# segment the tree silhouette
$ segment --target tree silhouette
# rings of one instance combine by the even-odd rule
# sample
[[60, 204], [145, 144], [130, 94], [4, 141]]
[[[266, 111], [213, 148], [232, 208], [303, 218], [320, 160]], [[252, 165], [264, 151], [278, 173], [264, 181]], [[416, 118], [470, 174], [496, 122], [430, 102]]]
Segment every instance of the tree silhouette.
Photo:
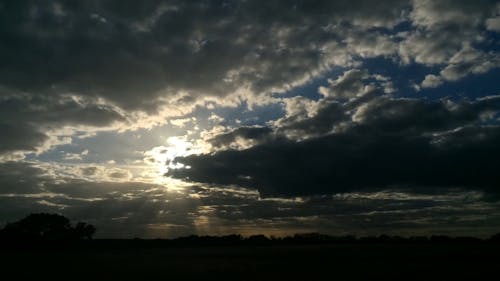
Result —
[[8, 239], [25, 240], [66, 240], [87, 239], [91, 239], [96, 230], [94, 226], [82, 222], [78, 222], [75, 227], [72, 227], [69, 219], [61, 215], [44, 213], [37, 214], [31, 214], [17, 222], [9, 223], [0, 231], [0, 237]]
[[500, 242], [500, 233], [498, 233], [490, 237], [490, 241], [496, 242]]
[[74, 228], [73, 231], [75, 236], [80, 239], [84, 238], [91, 239], [94, 234], [96, 230], [96, 228], [92, 225], [82, 222], [78, 222]]

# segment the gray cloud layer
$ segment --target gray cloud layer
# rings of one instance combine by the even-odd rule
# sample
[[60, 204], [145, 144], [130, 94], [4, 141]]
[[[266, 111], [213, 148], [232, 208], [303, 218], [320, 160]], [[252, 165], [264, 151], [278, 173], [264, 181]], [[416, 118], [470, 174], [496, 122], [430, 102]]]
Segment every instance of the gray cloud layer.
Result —
[[[482, 45], [496, 45], [500, 7], [496, 0], [460, 1], [393, 0], [385, 1], [354, 0], [230, 1], [142, 1], [122, 0], [100, 1], [4, 1], [0, 1], [0, 223], [19, 218], [33, 211], [61, 212], [73, 219], [86, 220], [99, 226], [101, 237], [176, 235], [198, 233], [233, 232], [236, 226], [243, 232], [259, 226], [293, 231], [342, 229], [360, 232], [362, 225], [383, 231], [397, 228], [417, 230], [423, 225], [433, 227], [443, 223], [451, 228], [469, 216], [468, 226], [475, 227], [486, 221], [498, 219], [497, 203], [480, 201], [498, 193], [499, 117], [500, 97], [490, 97], [472, 101], [451, 99], [436, 101], [397, 98], [391, 78], [358, 69], [368, 58], [385, 58], [402, 67], [417, 64], [433, 71], [414, 84], [416, 88], [430, 88], [474, 74], [484, 73], [500, 65], [498, 51], [482, 49]], [[80, 176], [88, 180], [63, 177], [37, 162], [6, 162], [23, 157], [22, 152], [43, 152], [56, 145], [70, 142], [76, 134], [89, 135], [99, 129], [115, 130], [118, 122], [134, 128], [139, 116], [161, 116], [161, 106], [194, 106], [196, 101], [205, 98], [220, 98], [219, 104], [234, 99], [250, 104], [273, 93], [284, 93], [336, 69], [350, 69], [319, 89], [319, 101], [299, 96], [290, 98], [275, 95], [273, 101], [281, 102], [286, 115], [277, 120], [257, 126], [244, 126], [212, 137], [209, 142], [216, 150], [210, 154], [179, 157], [176, 161], [189, 165], [192, 169], [171, 169], [168, 175], [194, 182], [188, 190], [173, 193], [163, 186], [130, 181], [130, 172], [120, 169], [98, 170], [92, 166], [80, 166]], [[118, 135], [105, 144], [95, 141], [96, 152], [122, 150]], [[146, 148], [137, 149], [130, 144], [128, 153], [139, 153]], [[68, 158], [77, 159], [83, 155], [68, 152]], [[103, 172], [103, 178], [91, 177]]]
[[335, 97], [326, 97], [315, 104], [315, 112], [308, 118], [294, 118], [294, 113], [277, 122], [274, 131], [267, 128], [240, 128], [232, 132], [215, 138], [214, 143], [225, 143], [227, 148], [231, 148], [227, 141], [248, 138], [261, 140], [255, 146], [244, 150], [227, 150], [211, 154], [180, 157], [176, 160], [191, 167], [168, 172], [172, 176], [188, 180], [216, 184], [229, 185], [233, 184], [256, 189], [264, 196], [291, 196], [320, 194], [379, 189], [394, 186], [408, 186], [417, 191], [455, 187], [478, 188], [498, 195], [497, 187], [500, 180], [497, 166], [500, 136], [498, 113], [500, 109], [500, 97], [496, 96], [472, 102], [464, 100], [454, 101], [447, 99], [440, 101], [395, 98], [384, 94], [381, 87], [372, 83], [369, 92], [359, 82], [367, 83], [368, 76], [356, 76], [360, 79], [345, 80], [350, 71], [331, 84], [338, 85], [339, 80], [348, 82], [352, 86], [343, 85], [341, 89], [355, 89], [348, 101], [340, 101]]
[[[0, 163], [0, 225], [17, 220], [32, 212], [58, 212], [74, 220], [83, 220], [96, 225], [98, 238], [123, 238], [142, 237], [146, 238], [169, 237], [193, 234], [228, 234], [236, 232], [246, 235], [260, 233], [279, 235], [301, 232], [317, 231], [339, 235], [345, 234], [372, 235], [380, 233], [418, 235], [434, 233], [489, 236], [494, 232], [500, 206], [497, 202], [486, 201], [482, 193], [451, 189], [429, 194], [416, 194], [407, 190], [360, 193], [337, 194], [333, 196], [315, 196], [304, 198], [282, 199], [278, 198], [262, 199], [254, 191], [245, 189], [192, 186], [181, 192], [169, 190], [162, 186], [130, 182], [115, 183], [107, 182], [95, 182], [66, 178], [53, 178], [47, 168], [34, 163], [18, 162]], [[457, 232], [457, 226], [466, 227]]]
[[[5, 86], [29, 92], [73, 92], [93, 96], [102, 96], [118, 104], [131, 108], [154, 106], [159, 91], [164, 89], [193, 91], [202, 94], [225, 95], [238, 87], [248, 85], [257, 92], [276, 87], [280, 88], [318, 70], [323, 65], [331, 65], [332, 50], [328, 50], [327, 44], [332, 44], [347, 56], [346, 45], [337, 43], [343, 39], [338, 32], [346, 30], [350, 33], [377, 26], [391, 26], [401, 20], [401, 9], [408, 5], [401, 1], [387, 1], [382, 5], [374, 5], [369, 1], [360, 1], [356, 6], [350, 1], [320, 1], [313, 3], [308, 1], [280, 2], [257, 1], [228, 3], [220, 1], [150, 1], [146, 3], [131, 1], [126, 5], [121, 1], [95, 1], [80, 3], [69, 1], [58, 1], [48, 5], [33, 1], [21, 1], [14, 3], [4, 3], [0, 11], [2, 15], [2, 53], [1, 81]], [[348, 26], [329, 31], [327, 27], [341, 24], [349, 20]]]
[[[443, 71], [425, 79], [420, 87], [434, 87], [446, 81], [453, 81], [471, 73], [482, 73], [498, 65], [498, 54], [481, 52], [475, 45], [485, 41], [485, 28], [493, 25], [487, 20], [496, 16], [496, 1], [429, 1], [385, 1], [378, 3], [363, 0], [347, 1], [147, 1], [96, 1], [83, 2], [65, 1], [42, 2], [36, 1], [1, 1], [0, 9], [0, 110], [10, 114], [0, 125], [7, 133], [1, 142], [0, 149], [4, 153], [25, 150], [33, 151], [47, 143], [54, 120], [58, 120], [58, 126], [87, 125], [96, 127], [107, 126], [114, 121], [123, 121], [126, 113], [138, 110], [155, 115], [159, 105], [176, 103], [168, 98], [183, 92], [183, 101], [192, 101], [200, 97], [221, 97], [244, 91], [248, 96], [284, 91], [304, 83], [335, 66], [348, 67], [361, 63], [363, 59], [373, 57], [390, 57], [397, 61], [442, 66]], [[394, 27], [404, 22], [411, 23], [411, 29], [396, 33]], [[68, 100], [68, 96], [83, 100], [84, 104]], [[10, 110], [12, 104], [22, 110]]]
[[64, 96], [56, 97], [48, 95], [14, 95], [8, 96], [0, 97], [0, 130], [5, 137], [0, 142], [0, 153], [20, 150], [35, 151], [40, 147], [50, 140], [50, 130], [57, 130], [69, 125], [76, 126], [83, 126], [98, 127], [111, 125], [114, 121], [124, 121], [125, 117], [114, 108], [106, 105], [97, 103], [94, 99], [80, 99], [70, 96]]

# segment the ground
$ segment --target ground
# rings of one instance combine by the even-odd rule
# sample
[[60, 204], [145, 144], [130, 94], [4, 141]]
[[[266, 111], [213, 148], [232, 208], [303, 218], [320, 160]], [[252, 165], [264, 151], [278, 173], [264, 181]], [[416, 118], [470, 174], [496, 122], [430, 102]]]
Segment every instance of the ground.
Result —
[[497, 275], [500, 258], [500, 244], [458, 244], [449, 245], [430, 244], [368, 245], [232, 245], [210, 246], [130, 247], [115, 246], [109, 247], [99, 246], [51, 249], [42, 248], [34, 249], [5, 249], [1, 251], [2, 274], [14, 274], [18, 279], [43, 280], [65, 279], [70, 280], [306, 280], [483, 280], [488, 279], [497, 280], [493, 276]]

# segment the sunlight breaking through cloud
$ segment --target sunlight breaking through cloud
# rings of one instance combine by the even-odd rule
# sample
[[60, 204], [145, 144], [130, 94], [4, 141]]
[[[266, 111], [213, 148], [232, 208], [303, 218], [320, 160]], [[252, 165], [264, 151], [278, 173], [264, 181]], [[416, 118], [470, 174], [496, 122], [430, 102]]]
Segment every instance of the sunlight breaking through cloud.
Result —
[[89, 219], [105, 228], [103, 236], [173, 236], [193, 233], [216, 234], [236, 232], [248, 234], [262, 232], [280, 234], [298, 231], [393, 233], [459, 232], [481, 235], [498, 226], [500, 130], [500, 64], [499, 1], [356, 0], [280, 1], [127, 1], [90, 1], [56, 1], [49, 6], [37, 1], [5, 1], [0, 4], [0, 226], [29, 212], [52, 211]]

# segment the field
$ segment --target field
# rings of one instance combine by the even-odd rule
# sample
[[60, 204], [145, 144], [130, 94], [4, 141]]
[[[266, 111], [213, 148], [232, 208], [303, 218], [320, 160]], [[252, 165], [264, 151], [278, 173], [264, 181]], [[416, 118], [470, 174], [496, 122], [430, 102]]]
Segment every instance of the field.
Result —
[[154, 247], [150, 246], [128, 247], [122, 245], [92, 245], [64, 248], [34, 248], [26, 247], [22, 249], [4, 248], [0, 253], [2, 274], [15, 277], [2, 280], [53, 280], [57, 279], [74, 280], [498, 280], [492, 276], [498, 275], [500, 265], [500, 244], [406, 244], [388, 245], [378, 244], [274, 245], [169, 246]]

